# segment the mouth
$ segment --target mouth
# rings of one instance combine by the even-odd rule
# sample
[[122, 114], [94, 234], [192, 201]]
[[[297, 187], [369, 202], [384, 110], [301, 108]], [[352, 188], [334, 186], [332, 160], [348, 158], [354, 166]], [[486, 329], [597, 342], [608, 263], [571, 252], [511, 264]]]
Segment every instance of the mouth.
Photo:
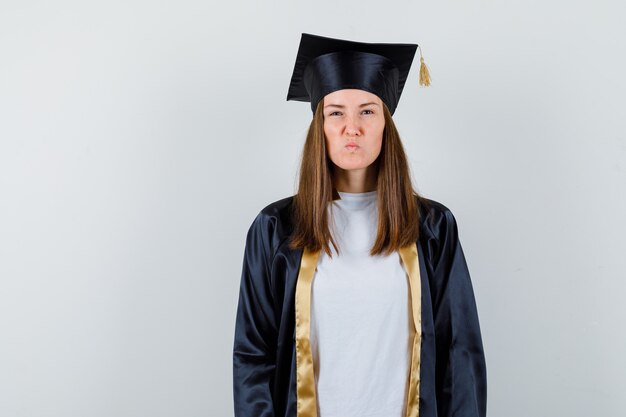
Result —
[[345, 146], [345, 147], [347, 150], [352, 151], [356, 150], [360, 147], [355, 143], [350, 143]]

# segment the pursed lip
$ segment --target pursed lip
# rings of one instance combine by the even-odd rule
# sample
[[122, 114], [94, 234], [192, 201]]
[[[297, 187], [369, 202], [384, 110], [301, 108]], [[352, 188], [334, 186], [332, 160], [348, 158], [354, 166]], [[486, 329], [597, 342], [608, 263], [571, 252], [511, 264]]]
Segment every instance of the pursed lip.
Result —
[[354, 142], [350, 142], [345, 145], [346, 148], [359, 148], [359, 146]]

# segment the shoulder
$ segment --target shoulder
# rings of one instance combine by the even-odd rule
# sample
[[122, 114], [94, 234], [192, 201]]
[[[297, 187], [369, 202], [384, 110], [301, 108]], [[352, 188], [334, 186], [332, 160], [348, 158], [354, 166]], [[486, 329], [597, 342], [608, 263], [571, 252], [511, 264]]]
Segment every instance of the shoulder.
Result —
[[457, 228], [456, 219], [452, 211], [449, 207], [438, 201], [420, 196], [420, 234], [427, 238], [430, 237], [439, 240], [448, 235], [457, 233]]
[[252, 223], [249, 230], [248, 234], [254, 234], [263, 238], [264, 243], [270, 247], [276, 247], [290, 235], [292, 230], [292, 211], [294, 196], [290, 196], [272, 202], [264, 206], [258, 213]]
[[428, 267], [432, 270], [437, 270], [439, 265], [443, 262], [450, 262], [450, 254], [458, 249], [460, 245], [456, 220], [450, 208], [438, 201], [427, 199], [422, 197], [423, 202], [420, 206], [421, 215], [420, 218], [420, 239]]
[[445, 218], [449, 219], [454, 217], [450, 208], [439, 201], [423, 197], [420, 197], [420, 208], [423, 219], [431, 222]]
[[294, 196], [290, 196], [275, 201], [268, 204], [260, 210], [259, 216], [282, 217], [290, 215], [292, 204], [293, 204]]

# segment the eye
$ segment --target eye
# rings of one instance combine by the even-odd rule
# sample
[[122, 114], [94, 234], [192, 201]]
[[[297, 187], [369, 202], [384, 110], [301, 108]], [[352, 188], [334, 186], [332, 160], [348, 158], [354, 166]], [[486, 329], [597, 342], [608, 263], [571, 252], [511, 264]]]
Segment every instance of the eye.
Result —
[[362, 112], [370, 112], [365, 114], [374, 114], [374, 112], [370, 109], [366, 109]]
[[329, 116], [332, 116], [336, 114], [339, 115], [340, 113], [339, 111], [336, 111], [329, 113]]

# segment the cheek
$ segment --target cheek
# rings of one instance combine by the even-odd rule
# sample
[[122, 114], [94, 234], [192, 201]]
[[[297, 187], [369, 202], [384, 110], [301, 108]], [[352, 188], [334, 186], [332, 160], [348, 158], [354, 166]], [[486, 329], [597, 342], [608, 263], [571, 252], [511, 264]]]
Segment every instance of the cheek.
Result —
[[341, 147], [341, 135], [331, 126], [324, 126], [324, 132], [326, 140], [326, 146], [329, 154], [335, 154]]
[[382, 136], [371, 143], [370, 152], [370, 153], [372, 160], [376, 159], [380, 154], [382, 149]]
[[372, 142], [372, 150], [376, 152], [377, 153], [379, 153], [382, 147], [383, 136], [384, 132], [384, 125], [380, 126], [378, 126], [373, 130], [375, 131], [374, 138], [375, 138]]
[[325, 123], [324, 126], [324, 132], [329, 139], [331, 138], [335, 138], [338, 134], [338, 127], [333, 125], [332, 123]]

